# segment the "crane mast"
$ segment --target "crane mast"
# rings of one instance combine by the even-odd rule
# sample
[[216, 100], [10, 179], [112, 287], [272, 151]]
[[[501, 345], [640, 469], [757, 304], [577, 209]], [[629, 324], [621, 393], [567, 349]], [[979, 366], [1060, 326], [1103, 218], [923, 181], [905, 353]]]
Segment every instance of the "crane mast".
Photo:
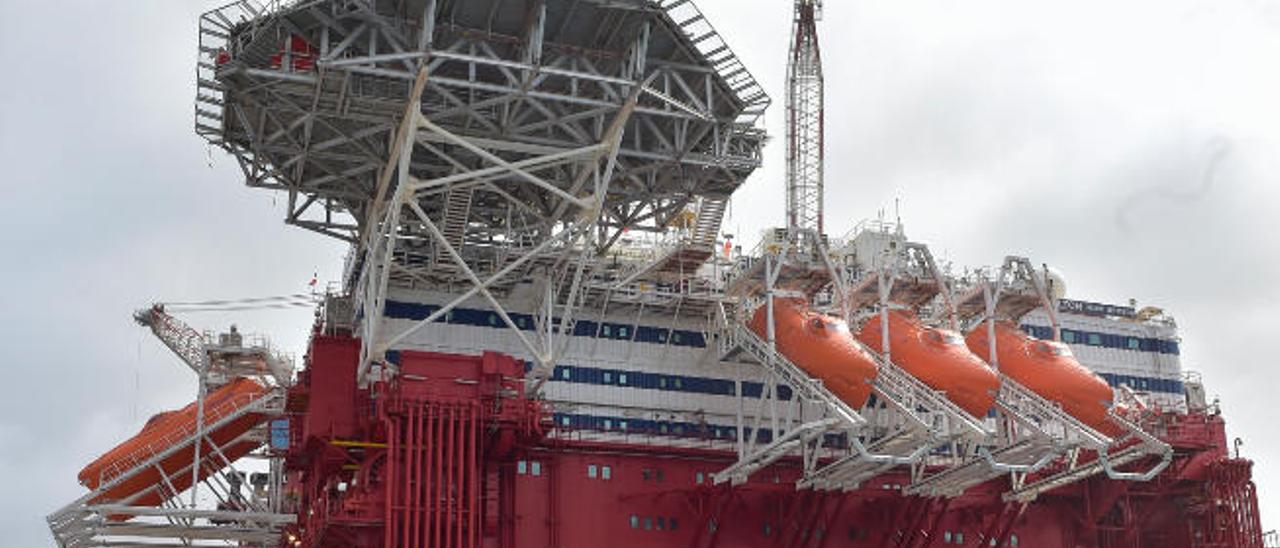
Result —
[[816, 24], [821, 8], [821, 0], [796, 0], [788, 65], [786, 106], [787, 118], [787, 227], [792, 239], [807, 232], [819, 237], [824, 233], [823, 205], [823, 76]]

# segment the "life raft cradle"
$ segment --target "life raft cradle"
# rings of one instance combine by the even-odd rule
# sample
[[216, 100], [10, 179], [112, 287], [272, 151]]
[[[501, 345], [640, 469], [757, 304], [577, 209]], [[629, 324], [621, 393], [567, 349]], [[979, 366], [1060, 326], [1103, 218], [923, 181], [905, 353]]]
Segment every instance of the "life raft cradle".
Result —
[[[912, 466], [913, 482], [903, 488], [904, 493], [933, 497], [956, 497], [970, 487], [1009, 474], [1014, 487], [1004, 496], [1009, 500], [1033, 500], [1041, 493], [1103, 472], [1115, 480], [1146, 481], [1161, 472], [1171, 460], [1172, 449], [1133, 423], [1113, 413], [1111, 417], [1124, 433], [1114, 439], [1094, 430], [1063, 411], [1061, 407], [1003, 375], [995, 408], [1016, 427], [1016, 436], [997, 436], [982, 420], [968, 414], [946, 399], [945, 394], [929, 387], [894, 364], [877, 356], [880, 370], [873, 388], [878, 400], [898, 418], [887, 434], [863, 441], [873, 422], [838, 398], [740, 322], [727, 317], [717, 339], [720, 360], [761, 364], [769, 380], [788, 385], [799, 400], [825, 408], [822, 416], [786, 430], [762, 447], [755, 447], [756, 436], [739, 436], [739, 461], [714, 475], [715, 482], [743, 483], [752, 474], [786, 456], [799, 454], [805, 462], [805, 475], [796, 483], [799, 488], [848, 490], [896, 466]], [[966, 451], [945, 468], [925, 467], [925, 459], [936, 449], [966, 439]], [[820, 460], [820, 445], [828, 432], [848, 435], [848, 452], [833, 459]], [[774, 398], [767, 381], [751, 432], [758, 432], [765, 417], [766, 400]], [[1120, 467], [1156, 455], [1160, 460], [1143, 472], [1125, 472]], [[1025, 479], [1055, 462], [1066, 462], [1061, 471], [1029, 483]], [[1081, 449], [1096, 451], [1097, 459], [1082, 463], [1078, 456]], [[740, 424], [750, 419], [741, 415]]]
[[[263, 539], [267, 543], [278, 537], [280, 526], [292, 522], [293, 517], [271, 513], [269, 509], [257, 508], [247, 512], [224, 512], [205, 510], [183, 510], [172, 503], [179, 493], [175, 492], [165, 473], [160, 473], [161, 481], [124, 499], [107, 501], [102, 496], [118, 485], [140, 474], [158, 468], [165, 459], [194, 445], [198, 437], [195, 429], [188, 429], [179, 436], [168, 438], [163, 446], [146, 457], [140, 456], [122, 459], [121, 463], [103, 474], [103, 481], [95, 489], [47, 517], [52, 533], [61, 547], [99, 546], [104, 538], [115, 536], [147, 536], [151, 532], [167, 535], [171, 532], [136, 522], [113, 520], [109, 517], [122, 515], [145, 516], [161, 515], [187, 521], [183, 526], [203, 538], [225, 538], [229, 540]], [[244, 442], [247, 436], [257, 435], [252, 430], [221, 445], [215, 444], [208, 434], [249, 414], [261, 414], [265, 417], [277, 416], [284, 412], [284, 391], [276, 387], [250, 400], [227, 401], [222, 404], [233, 407], [216, 421], [206, 424], [199, 433], [202, 445], [212, 449], [204, 453], [199, 465], [208, 472], [203, 482], [217, 481], [217, 473], [232, 466], [222, 455], [222, 449]], [[232, 528], [198, 526], [193, 523], [196, 518], [211, 519], [251, 519], [260, 527]], [[168, 503], [164, 508], [130, 505], [133, 501], [152, 491], [160, 491]], [[192, 463], [174, 473], [190, 475]]]

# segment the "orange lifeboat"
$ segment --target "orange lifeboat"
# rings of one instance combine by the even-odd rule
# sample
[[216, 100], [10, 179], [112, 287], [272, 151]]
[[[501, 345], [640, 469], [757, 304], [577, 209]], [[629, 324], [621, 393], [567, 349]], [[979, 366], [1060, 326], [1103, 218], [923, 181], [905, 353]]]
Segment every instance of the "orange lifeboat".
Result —
[[[1025, 333], [1008, 321], [1000, 321], [995, 324], [997, 355], [1000, 371], [1040, 396], [1060, 404], [1066, 412], [1096, 430], [1109, 435], [1119, 433], [1116, 425], [1108, 420], [1108, 410], [1113, 406], [1113, 391], [1103, 379], [1079, 363], [1064, 343], [1036, 339]], [[986, 323], [981, 323], [965, 338], [969, 348], [978, 356], [989, 357], [988, 333]]]
[[[893, 310], [888, 313], [891, 357], [893, 362], [930, 387], [945, 392], [947, 398], [972, 415], [978, 417], [985, 416], [992, 406], [999, 387], [998, 375], [980, 358], [969, 351], [960, 335], [952, 331], [925, 326], [910, 312]], [[859, 333], [859, 339], [875, 351], [882, 352], [881, 316], [876, 315], [863, 326]]]
[[[194, 433], [196, 428], [197, 403], [193, 402], [182, 409], [155, 414], [139, 433], [117, 446], [82, 469], [78, 476], [80, 483], [93, 490], [133, 467], [153, 457]], [[92, 502], [111, 502], [124, 501], [133, 506], [159, 506], [166, 498], [160, 489], [149, 489], [166, 482], [156, 467], [149, 467], [109, 489]], [[205, 399], [205, 425], [213, 424], [263, 395], [267, 389], [252, 379], [240, 378], [208, 394]], [[164, 458], [159, 464], [172, 488], [180, 492], [190, 487], [192, 482], [190, 467], [193, 457], [193, 447], [187, 446]], [[213, 453], [207, 440], [222, 446], [239, 437], [265, 419], [260, 413], [248, 413], [214, 430], [208, 431], [206, 441], [202, 446], [202, 460]], [[221, 452], [230, 462], [242, 457], [260, 445], [258, 441], [248, 441], [221, 448]], [[201, 480], [209, 475], [207, 466], [200, 474]], [[129, 516], [112, 516], [113, 519], [124, 519]], [[223, 457], [211, 457], [220, 463]], [[135, 500], [126, 500], [140, 494]]]
[[[874, 358], [858, 345], [844, 321], [810, 310], [804, 302], [794, 299], [774, 299], [775, 343], [778, 350], [793, 363], [814, 377], [820, 379], [831, 392], [854, 409], [861, 408], [870, 396], [873, 381], [878, 371]], [[763, 339], [767, 337], [767, 306], [761, 306], [755, 311], [748, 327]]]

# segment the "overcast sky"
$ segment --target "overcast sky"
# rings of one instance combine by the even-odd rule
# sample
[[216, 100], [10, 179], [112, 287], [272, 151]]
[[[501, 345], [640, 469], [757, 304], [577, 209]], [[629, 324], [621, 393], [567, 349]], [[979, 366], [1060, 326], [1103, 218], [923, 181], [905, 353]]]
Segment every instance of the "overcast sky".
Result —
[[[1280, 527], [1280, 437], [1273, 435], [1280, 366], [1272, 356], [1280, 327], [1280, 184], [1280, 107], [1280, 0], [1036, 1], [879, 0], [828, 2], [821, 26], [827, 81], [827, 226], [834, 236], [899, 201], [908, 234], [959, 266], [989, 265], [1014, 252], [1054, 265], [1066, 275], [1070, 297], [1165, 307], [1180, 321], [1184, 366], [1204, 373], [1210, 394], [1221, 396], [1231, 435], [1244, 438], [1243, 455], [1255, 460], [1265, 528]], [[0, 193], [0, 360], [10, 382], [0, 403], [0, 472], [8, 496], [0, 498], [0, 524], [6, 546], [50, 545], [43, 516], [84, 493], [74, 479], [81, 466], [130, 435], [153, 413], [191, 401], [195, 379], [144, 330], [130, 322], [130, 312], [151, 302], [277, 295], [302, 291], [313, 274], [336, 281], [345, 249], [333, 241], [284, 225], [279, 197], [243, 187], [233, 160], [209, 148], [191, 132], [196, 16], [215, 3], [190, 1], [0, 0], [0, 53], [5, 60], [0, 96]], [[749, 237], [782, 220], [782, 91], [790, 8], [787, 0], [700, 0], [700, 5], [776, 100], [766, 124], [774, 137], [763, 168], [735, 196], [725, 230]], [[190, 323], [211, 330], [236, 320], [246, 331], [264, 332], [295, 353], [303, 350], [310, 311], [192, 316]]]

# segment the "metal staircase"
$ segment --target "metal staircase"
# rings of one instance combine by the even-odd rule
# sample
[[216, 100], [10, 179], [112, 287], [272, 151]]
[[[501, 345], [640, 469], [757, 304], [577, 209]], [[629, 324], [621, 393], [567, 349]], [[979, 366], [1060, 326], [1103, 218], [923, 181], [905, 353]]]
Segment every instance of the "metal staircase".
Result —
[[723, 218], [728, 206], [729, 195], [709, 195], [701, 198], [696, 216], [687, 235], [671, 246], [661, 250], [653, 259], [641, 265], [617, 283], [617, 287], [622, 287], [640, 280], [651, 280], [676, 281], [686, 279], [694, 275], [697, 271], [715, 252], [717, 240]]
[[706, 247], [714, 249], [723, 219], [728, 206], [729, 195], [717, 195], [715, 196], [703, 196], [701, 200], [693, 229], [688, 243], [693, 246]]
[[[444, 208], [440, 228], [441, 232], [452, 247], [460, 252], [465, 242], [467, 223], [469, 218], [473, 192], [472, 188], [455, 189], [446, 192]], [[447, 268], [453, 264], [443, 249], [437, 248], [435, 255], [435, 264], [437, 268], [443, 267]]]
[[[178, 495], [161, 466], [165, 460], [199, 442], [212, 450], [205, 453], [198, 466], [206, 475], [202, 481], [220, 503], [229, 503], [233, 498], [243, 503], [216, 474], [225, 469], [234, 470], [223, 454], [224, 448], [256, 439], [253, 431], [218, 446], [208, 434], [249, 414], [261, 414], [268, 418], [284, 412], [284, 392], [278, 388], [259, 395], [245, 395], [225, 401], [210, 410], [211, 414], [225, 413], [218, 420], [199, 427], [194, 424], [174, 432], [158, 442], [139, 449], [104, 472], [98, 487], [46, 518], [55, 539], [60, 547], [120, 546], [140, 537], [156, 540], [166, 539], [187, 545], [196, 540], [219, 540], [266, 544], [273, 544], [279, 538], [281, 526], [293, 522], [293, 516], [273, 513], [270, 505], [249, 500], [242, 510], [182, 508], [176, 501]], [[161, 481], [121, 500], [106, 500], [107, 493], [123, 483], [153, 469], [160, 472]], [[131, 505], [140, 497], [158, 491], [165, 502], [159, 507]], [[197, 520], [216, 520], [238, 524], [231, 527], [198, 524]], [[191, 473], [194, 462], [173, 475]]]

